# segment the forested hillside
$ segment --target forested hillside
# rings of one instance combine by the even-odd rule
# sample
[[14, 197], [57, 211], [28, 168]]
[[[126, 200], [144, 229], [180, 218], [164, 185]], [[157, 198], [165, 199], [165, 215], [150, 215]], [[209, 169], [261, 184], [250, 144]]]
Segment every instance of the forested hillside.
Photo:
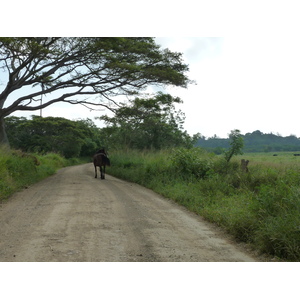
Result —
[[[285, 137], [271, 133], [265, 134], [258, 130], [242, 135], [244, 142], [244, 152], [268, 152], [291, 151], [300, 151], [300, 139], [293, 135], [287, 136]], [[202, 137], [196, 142], [196, 146], [205, 148], [218, 154], [222, 153], [224, 149], [229, 149], [229, 139], [221, 138], [215, 136], [208, 138]]]

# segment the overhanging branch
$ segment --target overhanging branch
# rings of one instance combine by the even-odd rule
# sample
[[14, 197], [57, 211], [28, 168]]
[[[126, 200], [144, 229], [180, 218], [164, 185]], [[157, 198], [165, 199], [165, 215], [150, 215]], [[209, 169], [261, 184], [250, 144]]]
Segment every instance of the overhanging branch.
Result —
[[[187, 66], [181, 63], [181, 56], [163, 51], [157, 46], [151, 38], [0, 38], [0, 68], [6, 69], [9, 78], [6, 86], [0, 95], [0, 116], [6, 116], [18, 110], [25, 111], [42, 109], [55, 103], [62, 102], [73, 104], [79, 104], [94, 110], [101, 106], [113, 111], [111, 105], [86, 98], [81, 100], [85, 97], [98, 95], [116, 107], [121, 107], [113, 97], [122, 95], [127, 96], [136, 94], [149, 85], [161, 85], [168, 84], [185, 87], [189, 79], [182, 73], [188, 70]], [[15, 90], [30, 86], [35, 87], [34, 91], [17, 99], [7, 107], [3, 108], [8, 96]], [[37, 105], [41, 98], [47, 95], [44, 104]], [[57, 96], [57, 92], [63, 94]], [[40, 90], [36, 89], [40, 86]]]

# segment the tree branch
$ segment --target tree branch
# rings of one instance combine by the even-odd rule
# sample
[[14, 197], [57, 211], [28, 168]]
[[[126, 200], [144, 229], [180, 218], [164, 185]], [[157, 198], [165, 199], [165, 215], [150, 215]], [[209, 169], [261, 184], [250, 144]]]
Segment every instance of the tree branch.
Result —
[[[94, 102], [87, 98], [83, 100], [75, 97], [98, 95], [117, 106], [121, 107], [112, 97], [123, 95], [130, 96], [136, 94], [148, 85], [157, 85], [172, 84], [178, 86], [185, 86], [189, 79], [182, 74], [188, 67], [180, 62], [180, 55], [160, 50], [151, 38], [0, 38], [0, 62], [8, 75], [8, 83], [0, 95], [0, 116], [6, 116], [18, 110], [38, 110], [58, 102], [63, 102], [82, 105], [91, 109], [100, 106], [113, 110], [110, 106], [100, 102]], [[8, 97], [13, 91], [31, 86], [35, 88], [34, 92], [29, 92], [15, 100], [9, 107], [3, 108]], [[41, 105], [36, 105], [43, 95], [50, 95], [55, 92], [61, 92], [60, 96], [54, 96]]]

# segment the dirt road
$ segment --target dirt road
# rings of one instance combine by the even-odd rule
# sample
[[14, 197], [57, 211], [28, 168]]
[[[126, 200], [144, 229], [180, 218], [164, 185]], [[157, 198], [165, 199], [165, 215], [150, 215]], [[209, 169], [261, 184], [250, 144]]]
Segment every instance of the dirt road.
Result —
[[135, 184], [126, 182], [107, 175], [105, 180], [95, 179], [92, 163], [59, 170], [57, 174], [16, 194], [7, 202], [0, 206], [0, 261], [45, 261], [49, 262], [60, 261], [78, 261], [91, 262], [102, 261], [109, 262], [160, 261], [164, 262], [173, 261], [177, 262], [236, 261], [255, 261], [256, 259], [245, 252], [222, 234], [221, 231], [194, 214], [189, 212], [172, 201], [164, 198], [149, 190]]

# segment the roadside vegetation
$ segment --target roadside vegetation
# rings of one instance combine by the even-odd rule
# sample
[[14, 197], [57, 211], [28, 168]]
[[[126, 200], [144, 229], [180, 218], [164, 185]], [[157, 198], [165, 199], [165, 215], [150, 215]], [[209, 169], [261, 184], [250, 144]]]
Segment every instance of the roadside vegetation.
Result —
[[[158, 151], [142, 151], [132, 150], [112, 151], [111, 156], [112, 166], [107, 170], [110, 174], [145, 186], [165, 196], [174, 200], [200, 215], [224, 228], [238, 240], [251, 244], [253, 248], [263, 253], [274, 256], [284, 261], [300, 261], [300, 158], [295, 156], [291, 153], [281, 153], [277, 156], [265, 153], [246, 154], [233, 157], [231, 161], [227, 162], [224, 155], [216, 155], [199, 148], [178, 148]], [[242, 171], [239, 164], [242, 158], [249, 160], [249, 172]]]
[[59, 168], [78, 164], [89, 161], [87, 158], [71, 158], [67, 159], [56, 153], [36, 154], [25, 153], [19, 150], [9, 150], [3, 146], [0, 150], [0, 202], [5, 200], [15, 192], [41, 180], [55, 173]]

